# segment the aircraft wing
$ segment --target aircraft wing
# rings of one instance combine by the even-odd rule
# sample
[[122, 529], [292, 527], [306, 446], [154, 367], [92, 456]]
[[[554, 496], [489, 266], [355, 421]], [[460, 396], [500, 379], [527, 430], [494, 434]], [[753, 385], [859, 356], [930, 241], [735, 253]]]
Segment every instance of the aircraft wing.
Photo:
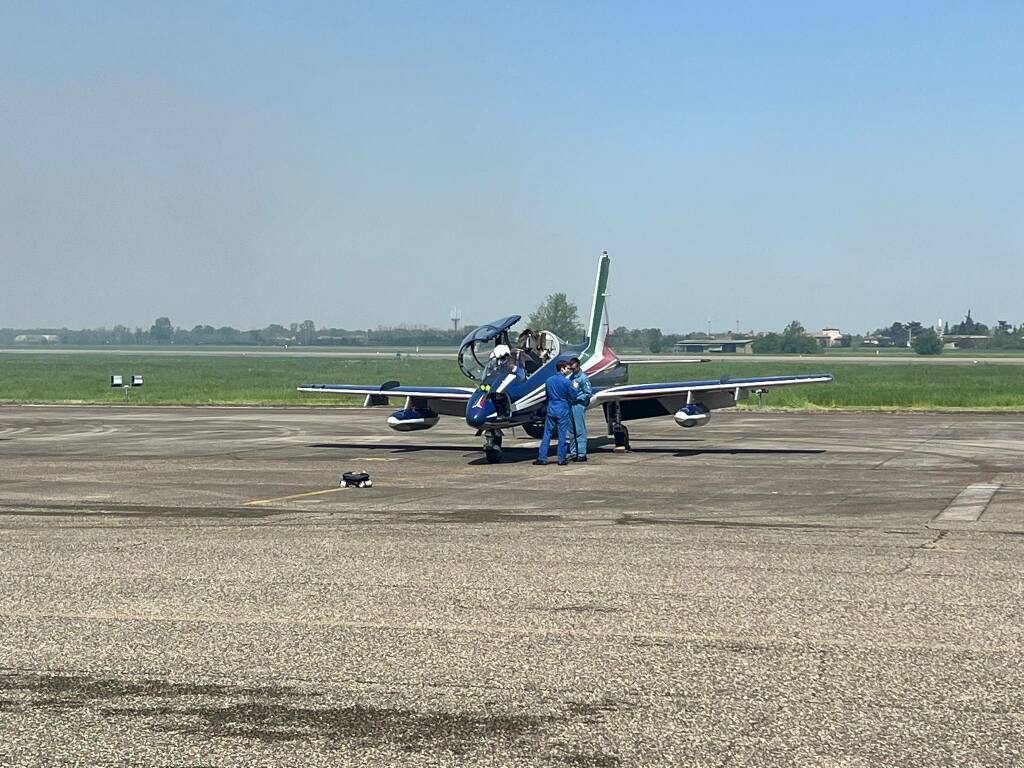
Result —
[[367, 404], [374, 404], [368, 398], [406, 397], [458, 402], [467, 402], [475, 390], [471, 388], [453, 387], [432, 387], [402, 386], [395, 382], [389, 382], [382, 385], [313, 384], [303, 384], [296, 388], [301, 392], [343, 395], [363, 395], [368, 397]]
[[772, 376], [756, 378], [732, 378], [724, 377], [719, 380], [623, 385], [604, 388], [595, 392], [591, 402], [595, 405], [607, 402], [630, 401], [685, 396], [691, 393], [698, 395], [716, 392], [738, 394], [742, 391], [782, 386], [832, 382], [833, 378], [832, 374], [812, 374], [806, 375]]
[[619, 356], [618, 358], [619, 362], [633, 365], [654, 364], [678, 364], [701, 363], [711, 362], [712, 358], [701, 358], [681, 357], [667, 356], [639, 357], [635, 358]]

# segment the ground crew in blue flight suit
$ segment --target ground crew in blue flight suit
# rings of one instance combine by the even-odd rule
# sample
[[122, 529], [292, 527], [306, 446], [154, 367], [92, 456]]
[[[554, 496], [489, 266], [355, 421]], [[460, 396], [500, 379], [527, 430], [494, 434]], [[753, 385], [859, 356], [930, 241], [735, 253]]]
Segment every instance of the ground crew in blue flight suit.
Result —
[[570, 380], [573, 386], [575, 395], [571, 407], [571, 415], [572, 427], [569, 437], [569, 454], [572, 461], [587, 462], [587, 436], [585, 418], [585, 412], [594, 393], [588, 377], [581, 369], [581, 363], [578, 357], [573, 357], [570, 361]]
[[571, 419], [570, 405], [575, 397], [575, 390], [567, 375], [570, 364], [560, 360], [557, 364], [557, 373], [549, 377], [545, 385], [546, 399], [546, 416], [544, 430], [539, 449], [538, 458], [533, 464], [546, 465], [552, 432], [557, 431], [558, 441], [557, 455], [559, 465], [566, 465], [566, 439]]

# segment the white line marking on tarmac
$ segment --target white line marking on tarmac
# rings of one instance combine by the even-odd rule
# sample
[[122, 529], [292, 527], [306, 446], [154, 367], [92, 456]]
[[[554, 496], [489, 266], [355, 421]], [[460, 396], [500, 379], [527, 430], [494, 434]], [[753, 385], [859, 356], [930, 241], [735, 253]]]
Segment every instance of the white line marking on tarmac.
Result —
[[968, 486], [935, 518], [940, 521], [976, 522], [985, 510], [994, 495], [1000, 488], [1000, 484], [973, 484]]

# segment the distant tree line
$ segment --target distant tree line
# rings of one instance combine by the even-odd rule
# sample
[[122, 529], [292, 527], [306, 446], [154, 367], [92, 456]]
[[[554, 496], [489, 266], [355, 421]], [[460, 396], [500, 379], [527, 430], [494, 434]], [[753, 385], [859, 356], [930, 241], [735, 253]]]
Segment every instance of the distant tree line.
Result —
[[260, 329], [245, 330], [224, 326], [197, 325], [190, 329], [175, 327], [168, 317], [160, 317], [148, 328], [131, 328], [121, 325], [79, 330], [63, 328], [0, 329], [0, 344], [13, 345], [19, 336], [26, 337], [29, 344], [46, 336], [58, 337], [60, 345], [87, 346], [177, 345], [183, 346], [456, 346], [472, 326], [458, 330], [412, 327], [365, 329], [317, 328], [312, 320], [287, 325], [272, 324]]
[[755, 339], [752, 345], [755, 354], [787, 353], [792, 354], [815, 354], [823, 352], [823, 348], [815, 338], [806, 335], [806, 330], [798, 321], [794, 320], [789, 323], [782, 333], [767, 333]]
[[[168, 317], [159, 317], [147, 328], [123, 326], [77, 330], [65, 328], [0, 329], [0, 345], [14, 345], [20, 336], [22, 342], [82, 346], [180, 345], [185, 346], [333, 346], [357, 347], [418, 346], [455, 347], [474, 326], [468, 325], [458, 331], [418, 326], [365, 329], [318, 328], [313, 321], [293, 322], [288, 325], [272, 324], [260, 329], [242, 330], [226, 326], [197, 325], [190, 329], [175, 327]], [[898, 322], [876, 329], [868, 335], [845, 334], [838, 341], [840, 346], [849, 348], [902, 347], [912, 346], [919, 354], [940, 354], [944, 340], [930, 327], [912, 321]], [[955, 336], [960, 348], [1024, 349], [1024, 322], [1016, 326], [1000, 319], [992, 328], [973, 319], [969, 311], [962, 322], [942, 328], [943, 336]], [[568, 342], [578, 342], [586, 335], [576, 306], [563, 293], [549, 295], [527, 321], [532, 329], [552, 331]], [[757, 354], [815, 354], [823, 351], [822, 345], [795, 319], [782, 332], [727, 334], [729, 338], [753, 338], [753, 351]], [[611, 331], [611, 343], [619, 349], [640, 350], [656, 353], [671, 350], [678, 341], [713, 338], [700, 330], [685, 334], [664, 332], [659, 328], [631, 328], [620, 326]]]
[[850, 346], [861, 346], [872, 340], [871, 346], [913, 347], [919, 354], [940, 354], [944, 341], [955, 341], [960, 349], [1024, 349], [1024, 323], [1015, 326], [1004, 320], [1000, 320], [992, 327], [973, 319], [969, 310], [963, 320], [951, 326], [946, 322], [939, 335], [934, 328], [923, 326], [920, 322], [912, 321], [906, 323], [895, 322], [888, 326], [876, 329], [868, 337], [852, 336]]

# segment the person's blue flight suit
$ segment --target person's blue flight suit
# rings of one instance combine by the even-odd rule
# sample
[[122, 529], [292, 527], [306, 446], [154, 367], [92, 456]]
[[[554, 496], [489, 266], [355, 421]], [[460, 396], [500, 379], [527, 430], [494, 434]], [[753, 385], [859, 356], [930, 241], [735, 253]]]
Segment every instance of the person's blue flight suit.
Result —
[[552, 433], [557, 430], [558, 440], [557, 456], [559, 465], [566, 464], [566, 439], [571, 420], [570, 405], [575, 396], [575, 389], [567, 376], [560, 372], [556, 373], [548, 378], [545, 387], [547, 404], [545, 426], [539, 449], [538, 458], [538, 463], [547, 463], [549, 448], [549, 443]]
[[578, 459], [586, 459], [587, 451], [587, 436], [585, 418], [586, 409], [593, 395], [593, 390], [588, 376], [582, 371], [571, 376], [570, 380], [574, 388], [574, 397], [571, 407], [571, 414], [572, 434], [570, 440], [569, 452]]

